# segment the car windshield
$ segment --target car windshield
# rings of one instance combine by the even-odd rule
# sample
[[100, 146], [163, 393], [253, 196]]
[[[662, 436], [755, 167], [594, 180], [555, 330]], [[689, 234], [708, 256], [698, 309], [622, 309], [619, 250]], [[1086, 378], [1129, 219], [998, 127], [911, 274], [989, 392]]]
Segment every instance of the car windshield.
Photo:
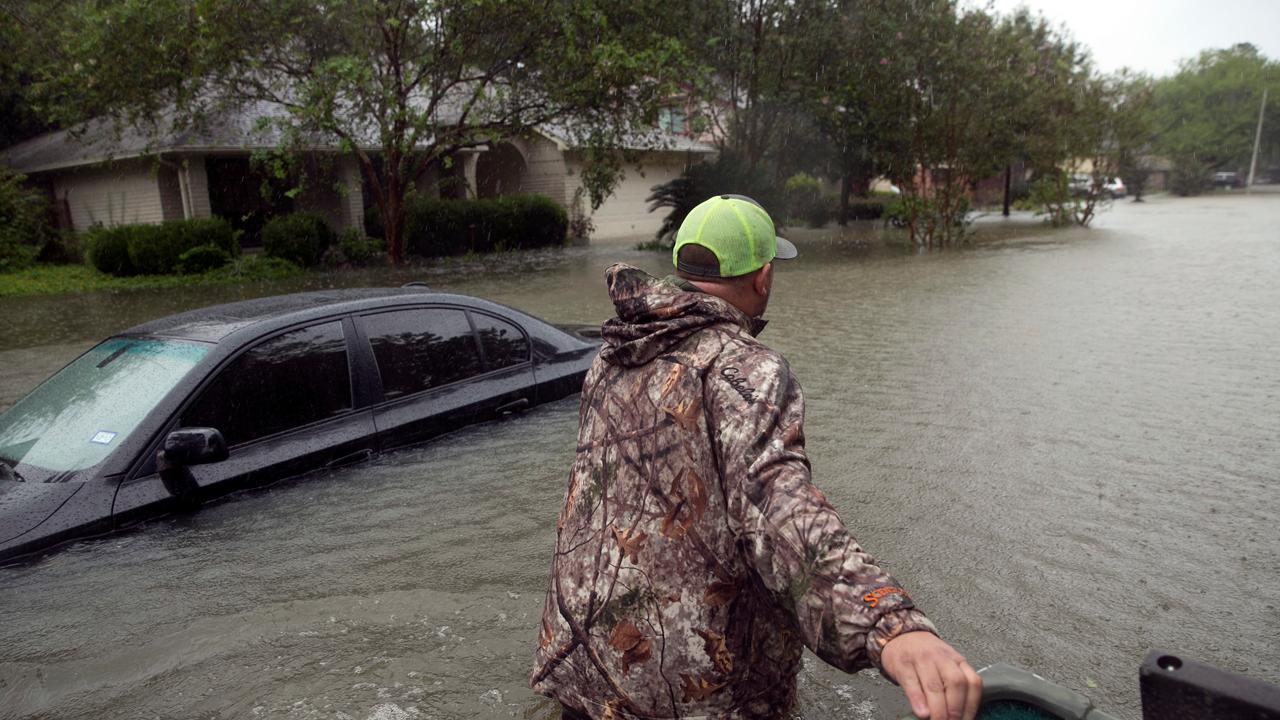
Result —
[[81, 470], [97, 465], [128, 436], [154, 406], [178, 383], [207, 352], [209, 345], [174, 340], [113, 338], [93, 348], [42, 384], [0, 416], [0, 460], [17, 470], [16, 479], [47, 478], [51, 475]]

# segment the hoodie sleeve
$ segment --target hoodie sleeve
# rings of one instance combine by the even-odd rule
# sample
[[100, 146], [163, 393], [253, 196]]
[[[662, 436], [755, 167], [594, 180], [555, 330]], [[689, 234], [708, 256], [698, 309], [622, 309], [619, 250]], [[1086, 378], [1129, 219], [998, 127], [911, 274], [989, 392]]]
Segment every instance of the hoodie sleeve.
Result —
[[708, 420], [719, 460], [731, 525], [748, 562], [764, 585], [782, 605], [792, 610], [806, 645], [828, 663], [850, 672], [872, 665], [879, 667], [881, 650], [894, 636], [913, 631], [937, 632], [931, 622], [916, 608], [907, 593], [857, 544], [821, 491], [813, 485], [804, 449], [802, 392], [784, 359], [770, 352], [752, 348], [740, 355], [724, 357], [709, 369], [705, 387]]

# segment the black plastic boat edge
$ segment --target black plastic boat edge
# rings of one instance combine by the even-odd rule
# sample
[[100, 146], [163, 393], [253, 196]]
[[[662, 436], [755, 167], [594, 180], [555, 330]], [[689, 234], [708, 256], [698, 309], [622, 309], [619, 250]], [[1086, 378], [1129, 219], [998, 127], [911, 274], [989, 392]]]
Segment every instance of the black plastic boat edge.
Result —
[[1280, 686], [1223, 670], [1186, 658], [1177, 653], [1153, 649], [1138, 670], [1144, 720], [1280, 720]]
[[[1020, 702], [1064, 720], [1117, 720], [1116, 717], [1096, 708], [1088, 698], [1031, 672], [1002, 663], [998, 663], [978, 670], [983, 682], [982, 704], [1004, 700]], [[901, 720], [913, 720], [914, 716], [907, 715]]]

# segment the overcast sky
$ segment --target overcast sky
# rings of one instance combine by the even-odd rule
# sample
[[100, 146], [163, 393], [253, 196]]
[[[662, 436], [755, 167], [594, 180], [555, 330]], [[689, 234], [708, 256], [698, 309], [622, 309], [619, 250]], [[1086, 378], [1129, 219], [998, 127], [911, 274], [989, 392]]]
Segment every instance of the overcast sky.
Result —
[[[992, 0], [993, 9], [1005, 14], [1022, 5], [1045, 15], [1052, 23], [1065, 26], [1073, 38], [1089, 47], [1096, 64], [1105, 73], [1126, 66], [1158, 76], [1176, 73], [1178, 60], [1197, 55], [1203, 49], [1228, 47], [1240, 42], [1252, 43], [1271, 60], [1280, 60], [1280, 0]], [[982, 6], [984, 0], [969, 0], [971, 5]]]

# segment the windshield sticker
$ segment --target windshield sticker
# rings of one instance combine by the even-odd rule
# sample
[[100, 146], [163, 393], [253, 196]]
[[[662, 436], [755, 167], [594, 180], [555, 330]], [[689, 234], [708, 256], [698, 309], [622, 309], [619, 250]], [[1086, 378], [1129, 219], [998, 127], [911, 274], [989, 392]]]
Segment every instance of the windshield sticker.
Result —
[[104, 431], [99, 431], [91, 438], [90, 442], [97, 444], [107, 445], [111, 443], [117, 435], [119, 433], [102, 430]]

